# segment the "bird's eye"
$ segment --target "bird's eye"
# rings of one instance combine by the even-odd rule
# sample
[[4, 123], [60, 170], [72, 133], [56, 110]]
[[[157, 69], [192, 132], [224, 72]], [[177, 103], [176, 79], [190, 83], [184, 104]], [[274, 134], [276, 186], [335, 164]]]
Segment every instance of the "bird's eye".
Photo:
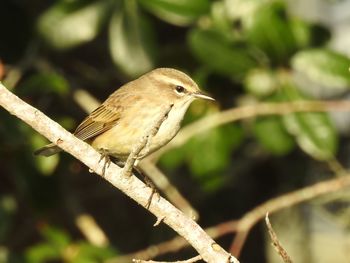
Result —
[[179, 93], [184, 93], [185, 92], [185, 88], [182, 86], [179, 85], [175, 87], [176, 92]]

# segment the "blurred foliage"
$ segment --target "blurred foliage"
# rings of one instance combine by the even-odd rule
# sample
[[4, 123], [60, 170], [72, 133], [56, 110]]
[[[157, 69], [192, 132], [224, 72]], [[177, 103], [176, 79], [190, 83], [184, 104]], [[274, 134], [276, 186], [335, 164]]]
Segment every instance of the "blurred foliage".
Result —
[[105, 247], [100, 248], [92, 245], [86, 242], [73, 243], [69, 235], [62, 230], [51, 226], [44, 226], [39, 229], [44, 240], [42, 243], [39, 243], [34, 246], [29, 248], [25, 253], [26, 262], [45, 262], [62, 260], [63, 261], [78, 263], [89, 262], [100, 262], [111, 257], [117, 255], [112, 249]]
[[[190, 73], [200, 85], [217, 99], [217, 104], [198, 102], [192, 104], [184, 121], [184, 125], [221, 110], [248, 103], [269, 102], [285, 102], [324, 98], [341, 98], [348, 94], [350, 85], [349, 58], [331, 49], [327, 44], [333, 35], [326, 27], [291, 15], [284, 1], [266, 0], [78, 0], [35, 1], [31, 4], [24, 1], [5, 1], [0, 16], [7, 21], [17, 21], [12, 24], [2, 21], [6, 26], [0, 46], [0, 58], [8, 70], [4, 82], [20, 96], [72, 131], [85, 114], [72, 98], [77, 89], [84, 88], [102, 101], [118, 86], [156, 67], [175, 67]], [[0, 260], [11, 262], [99, 262], [116, 255], [116, 251], [131, 252], [161, 239], [140, 232], [151, 227], [144, 219], [136, 232], [130, 229], [140, 216], [146, 217], [142, 208], [136, 212], [123, 204], [124, 200], [100, 180], [91, 177], [80, 163], [63, 154], [48, 158], [32, 157], [32, 151], [46, 142], [42, 137], [4, 111], [0, 111], [0, 149], [2, 182], [0, 190]], [[278, 187], [271, 189], [269, 184], [288, 183], [290, 188], [302, 185], [307, 179], [306, 167], [317, 160], [322, 161], [332, 160], [342, 150], [341, 137], [334, 122], [327, 113], [296, 113], [283, 116], [259, 117], [237, 123], [220, 126], [197, 135], [184, 145], [166, 153], [159, 162], [162, 168], [195, 206], [199, 207], [204, 223], [217, 223], [233, 216], [238, 216], [267, 197], [278, 193]], [[77, 211], [86, 210], [98, 218], [112, 243], [111, 247], [99, 248], [88, 243], [77, 233], [73, 218]], [[225, 202], [226, 215], [220, 216], [218, 209]], [[264, 180], [263, 194], [259, 196], [261, 186], [254, 180]], [[247, 262], [257, 262], [252, 255], [247, 255]], [[230, 200], [247, 200], [243, 204]], [[250, 183], [242, 183], [242, 176]], [[162, 236], [169, 236], [165, 230]]]

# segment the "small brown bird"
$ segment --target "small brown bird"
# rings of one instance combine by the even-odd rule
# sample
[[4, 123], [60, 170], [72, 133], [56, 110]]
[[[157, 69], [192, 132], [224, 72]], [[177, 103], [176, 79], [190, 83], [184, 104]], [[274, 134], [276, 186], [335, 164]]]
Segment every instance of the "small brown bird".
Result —
[[[134, 146], [151, 126], [156, 122], [161, 112], [167, 107], [172, 106], [167, 116], [161, 124], [158, 131], [151, 140], [147, 152], [141, 151], [140, 156], [144, 157], [168, 143], [177, 133], [180, 127], [181, 122], [187, 109], [192, 101], [198, 98], [212, 100], [212, 98], [202, 93], [195, 82], [187, 75], [181, 71], [169, 68], [158, 68], [124, 85], [112, 94], [79, 125], [74, 133], [76, 137], [91, 144], [95, 149], [99, 151], [115, 157], [120, 160], [125, 160], [132, 150]], [[37, 155], [50, 156], [62, 150], [54, 144], [50, 144], [39, 149], [34, 153]]]

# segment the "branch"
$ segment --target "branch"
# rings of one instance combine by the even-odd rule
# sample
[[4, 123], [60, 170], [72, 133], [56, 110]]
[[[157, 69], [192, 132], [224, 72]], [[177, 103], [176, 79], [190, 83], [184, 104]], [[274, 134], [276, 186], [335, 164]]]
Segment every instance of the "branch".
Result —
[[[88, 144], [78, 139], [73, 135], [64, 129], [41, 112], [23, 101], [9, 91], [0, 83], [0, 105], [12, 114], [21, 119], [41, 134], [78, 159], [90, 168], [91, 170], [100, 175], [102, 175], [103, 165], [99, 163], [100, 154], [96, 151]], [[233, 257], [217, 244], [192, 220], [164, 199], [160, 198], [158, 202], [153, 202], [148, 210], [158, 218], [163, 218], [163, 222], [168, 225], [187, 240], [197, 251], [206, 262], [239, 262]], [[134, 176], [128, 177], [122, 176], [121, 172], [121, 168], [111, 163], [105, 174], [104, 178], [138, 203], [145, 207], [152, 190]]]
[[138, 166], [155, 184], [165, 195], [169, 201], [179, 208], [182, 212], [196, 221], [198, 221], [199, 215], [195, 208], [193, 208], [189, 201], [184, 198], [176, 187], [173, 186], [169, 180], [157, 166], [147, 158], [142, 160], [141, 160]]
[[269, 234], [273, 242], [272, 243], [272, 244], [285, 263], [292, 263], [292, 261], [287, 252], [282, 246], [278, 239], [276, 234], [273, 229], [269, 219], [268, 213], [266, 213], [265, 219], [266, 225], [268, 229]]
[[109, 241], [107, 237], [103, 231], [98, 225], [95, 219], [90, 215], [85, 213], [80, 213], [75, 219], [75, 223], [78, 228], [88, 241], [92, 244], [99, 247], [104, 247], [108, 245], [109, 245]]
[[[350, 187], [350, 175], [348, 174], [343, 177], [339, 177], [318, 183], [283, 195], [267, 201], [251, 210], [238, 220], [233, 220], [205, 229], [205, 232], [215, 239], [227, 234], [237, 232], [231, 248], [231, 253], [238, 256], [252, 227], [262, 219], [268, 211], [273, 213], [285, 208], [304, 202], [322, 195], [338, 191], [347, 187]], [[117, 257], [106, 261], [106, 263], [120, 263], [129, 262], [134, 258], [139, 258], [150, 259], [168, 253], [175, 252], [189, 245], [182, 237], [175, 237], [174, 239], [160, 243], [130, 254]]]
[[190, 139], [198, 134], [224, 124], [248, 118], [267, 115], [283, 115], [298, 112], [316, 112], [339, 111], [350, 111], [350, 101], [340, 100], [338, 101], [300, 101], [277, 103], [261, 103], [253, 105], [244, 106], [223, 111], [205, 117], [182, 128], [174, 139], [155, 153], [148, 157], [154, 161], [158, 160], [160, 156], [171, 149], [178, 147], [186, 143]]
[[[158, 256], [163, 255], [167, 253], [176, 252], [188, 246], [188, 242], [180, 236], [178, 236], [168, 241], [166, 241], [156, 245], [152, 245], [146, 248], [136, 252], [126, 255], [118, 256], [112, 259], [108, 259], [105, 263], [126, 263], [130, 262], [135, 258], [142, 258], [146, 260], [157, 257]], [[205, 229], [205, 231], [211, 238], [215, 239], [227, 234], [234, 232], [237, 226], [237, 220], [230, 220], [232, 221], [225, 222]]]
[[350, 187], [350, 175], [348, 174], [343, 177], [339, 177], [322, 182], [317, 183], [311, 186], [306, 187], [286, 194], [267, 201], [253, 209], [244, 215], [238, 222], [236, 231], [237, 233], [231, 246], [230, 251], [233, 255], [238, 256], [240, 253], [245, 241], [248, 234], [252, 227], [263, 218], [267, 212], [273, 213], [284, 208], [292, 206], [309, 200], [322, 195], [338, 191], [346, 187]]
[[202, 259], [202, 257], [198, 255], [198, 256], [192, 258], [187, 260], [181, 261], [171, 262], [155, 261], [151, 260], [147, 261], [143, 260], [133, 260], [133, 262], [138, 263], [193, 263], [198, 261]]
[[[145, 158], [138, 163], [138, 167], [148, 176], [161, 192], [165, 195], [168, 200], [187, 215], [196, 221], [198, 221], [199, 215], [197, 211], [192, 206], [189, 202], [169, 180], [163, 172], [159, 170], [157, 166], [147, 158]], [[75, 102], [87, 113], [91, 112], [98, 107], [101, 103], [84, 89], [78, 89], [73, 95]]]

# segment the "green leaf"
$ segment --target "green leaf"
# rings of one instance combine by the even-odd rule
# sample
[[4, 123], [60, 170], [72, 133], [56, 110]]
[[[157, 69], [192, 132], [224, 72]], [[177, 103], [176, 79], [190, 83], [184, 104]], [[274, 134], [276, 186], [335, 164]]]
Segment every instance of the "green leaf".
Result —
[[312, 36], [313, 38], [312, 26], [304, 21], [299, 19], [291, 19], [290, 22], [290, 26], [292, 31], [295, 38], [295, 40], [299, 48], [304, 48], [311, 45], [312, 43]]
[[138, 11], [136, 0], [125, 1], [125, 5], [123, 9], [116, 10], [113, 15], [109, 28], [109, 45], [113, 60], [124, 72], [131, 76], [137, 76], [152, 69], [154, 65], [154, 52], [156, 48], [153, 29], [146, 18], [141, 15]]
[[246, 33], [247, 41], [262, 50], [271, 58], [272, 62], [279, 63], [287, 62], [290, 55], [298, 48], [289, 22], [285, 13], [285, 8], [283, 4], [279, 2], [274, 2], [262, 6], [255, 11], [250, 18], [249, 23], [245, 29]]
[[208, 131], [200, 134], [191, 140], [186, 146], [186, 161], [193, 175], [199, 182], [203, 190], [210, 192], [214, 191], [221, 187], [225, 183], [225, 178], [221, 175], [222, 171], [230, 165], [232, 151], [242, 142], [243, 136], [243, 130], [239, 125], [229, 124]]
[[49, 226], [45, 226], [39, 230], [47, 242], [40, 243], [30, 248], [26, 251], [25, 255], [29, 263], [35, 263], [48, 262], [52, 260], [59, 260], [61, 257], [64, 249], [69, 245], [71, 241], [68, 235], [63, 231], [57, 228]]
[[221, 1], [216, 1], [211, 4], [211, 17], [214, 28], [220, 31], [224, 34], [227, 34], [228, 37], [232, 36], [232, 24], [230, 20], [229, 19], [226, 8], [225, 3]]
[[68, 49], [90, 41], [96, 37], [109, 14], [110, 0], [102, 0], [86, 4], [86, 1], [67, 1], [61, 0], [56, 4], [41, 15], [37, 25], [39, 34], [49, 45], [56, 49]]
[[345, 56], [330, 50], [324, 49], [311, 49], [298, 52], [292, 59], [291, 64], [295, 74], [295, 81], [309, 94], [315, 94], [316, 91], [334, 96], [339, 95], [350, 89], [350, 74], [348, 70], [350, 65], [350, 59]]
[[59, 155], [54, 155], [49, 158], [41, 157], [39, 157], [35, 158], [35, 164], [37, 168], [42, 174], [47, 175], [51, 175], [55, 170], [59, 162]]
[[276, 91], [279, 85], [273, 72], [266, 69], [258, 68], [255, 69], [250, 71], [249, 71], [244, 81], [244, 86], [247, 91], [254, 95], [258, 97], [265, 97], [272, 94], [272, 93]]
[[67, 246], [69, 245], [71, 241], [70, 238], [67, 233], [60, 229], [59, 228], [55, 228], [51, 226], [46, 226], [41, 229], [41, 233], [48, 242], [57, 249], [61, 251], [62, 250]]
[[[316, 159], [323, 160], [328, 160], [334, 158], [338, 147], [338, 140], [337, 133], [328, 116], [326, 113], [294, 113], [283, 116], [283, 122], [288, 132], [294, 135], [299, 146], [307, 153]], [[304, 99], [295, 87], [289, 85], [282, 88], [284, 98], [288, 101], [294, 101]]]
[[215, 173], [227, 167], [230, 162], [232, 150], [241, 143], [243, 134], [240, 126], [230, 124], [225, 126], [216, 128], [200, 134], [194, 138], [190, 140], [187, 146], [187, 157], [186, 157], [189, 167], [196, 177], [201, 178], [205, 178], [205, 175]]
[[213, 173], [200, 178], [201, 189], [206, 192], [209, 193], [215, 192], [225, 186], [226, 179], [224, 176]]
[[[192, 150], [190, 145], [190, 141], [180, 147], [172, 149], [161, 156], [160, 161], [161, 165], [169, 169], [173, 169], [180, 166], [180, 165], [184, 164], [189, 155], [193, 155], [190, 153]], [[197, 100], [192, 103], [187, 111], [183, 121], [182, 120], [182, 125], [184, 126], [208, 115], [209, 114], [217, 113], [219, 110], [215, 104], [209, 104], [203, 100]], [[197, 83], [201, 82], [198, 78], [205, 78], [206, 72], [205, 70], [201, 70], [196, 72], [193, 76]]]
[[224, 169], [228, 167], [231, 161], [231, 154], [234, 149], [239, 146], [243, 139], [243, 131], [241, 127], [237, 125], [229, 124], [202, 133], [192, 139], [186, 144], [180, 148], [172, 150], [171, 152], [165, 154], [161, 159], [162, 164], [169, 168], [173, 168], [185, 163], [187, 164], [193, 175], [199, 182], [205, 191], [216, 191], [224, 182], [224, 177], [220, 176], [220, 174]]
[[284, 155], [288, 153], [293, 149], [295, 145], [294, 140], [287, 132], [281, 121], [280, 117], [273, 116], [271, 117], [258, 118], [254, 123], [253, 131], [256, 138], [261, 144], [265, 149], [274, 154], [279, 155]]
[[256, 66], [256, 62], [248, 52], [247, 48], [235, 45], [231, 43], [215, 31], [203, 30], [196, 29], [191, 31], [190, 32], [188, 38], [189, 44], [194, 55], [209, 68], [215, 72], [237, 78], [243, 77], [247, 71]]
[[118, 254], [112, 248], [108, 247], [98, 247], [90, 244], [86, 242], [80, 242], [79, 241], [77, 250], [78, 252], [72, 261], [72, 263], [83, 263], [92, 262], [90, 263], [97, 262], [102, 262], [108, 259], [111, 259], [111, 257], [114, 257]]
[[200, 16], [208, 12], [210, 7], [210, 2], [207, 0], [153, 0], [139, 0], [143, 7], [145, 8], [161, 19], [172, 24], [182, 26], [188, 25], [194, 22]]
[[179, 166], [183, 163], [186, 158], [186, 148], [184, 147], [180, 147], [171, 150], [162, 155], [159, 161], [161, 165], [169, 169], [173, 169]]
[[250, 19], [250, 18], [259, 7], [263, 5], [266, 5], [270, 0], [266, 1], [258, 0], [224, 0], [225, 8], [228, 15], [231, 20], [246, 19]]
[[60, 259], [61, 253], [60, 251], [53, 247], [49, 244], [45, 243], [40, 243], [28, 249], [25, 251], [26, 262], [31, 263], [36, 263], [49, 262], [52, 260], [56, 260]]
[[56, 73], [39, 73], [31, 76], [22, 83], [19, 88], [21, 93], [26, 94], [32, 94], [33, 92], [37, 92], [41, 94], [43, 93], [47, 93], [51, 92], [56, 93], [60, 95], [64, 95], [68, 93], [70, 89], [70, 86], [67, 80], [62, 76]]

